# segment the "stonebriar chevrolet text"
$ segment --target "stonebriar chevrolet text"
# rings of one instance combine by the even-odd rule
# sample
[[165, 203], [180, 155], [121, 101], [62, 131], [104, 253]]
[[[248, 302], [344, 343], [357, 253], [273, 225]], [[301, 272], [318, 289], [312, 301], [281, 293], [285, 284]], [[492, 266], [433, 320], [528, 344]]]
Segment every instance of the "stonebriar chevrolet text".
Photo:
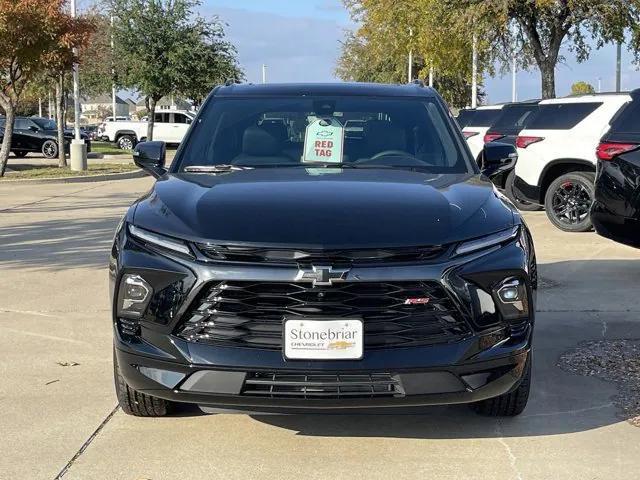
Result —
[[[131, 206], [117, 230], [111, 252], [110, 277], [113, 311], [115, 384], [120, 405], [126, 413], [143, 416], [163, 416], [179, 401], [210, 408], [283, 413], [468, 403], [479, 413], [515, 416], [526, 407], [531, 382], [531, 348], [537, 281], [535, 253], [530, 233], [514, 205], [481, 173], [446, 105], [435, 91], [421, 85], [305, 84], [299, 85], [228, 85], [216, 88], [202, 106], [170, 168], [165, 168], [165, 145], [161, 142], [140, 142], [134, 152], [135, 162], [158, 179], [151, 190]], [[491, 141], [484, 149], [484, 168], [513, 163], [515, 147]]]

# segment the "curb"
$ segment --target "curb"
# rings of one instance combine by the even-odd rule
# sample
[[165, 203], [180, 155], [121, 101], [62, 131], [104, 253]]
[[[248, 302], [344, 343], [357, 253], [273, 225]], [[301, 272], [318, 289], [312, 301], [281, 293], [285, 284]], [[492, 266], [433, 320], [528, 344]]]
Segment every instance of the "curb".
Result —
[[128, 179], [141, 178], [148, 175], [141, 169], [128, 172], [97, 175], [78, 176], [29, 179], [5, 179], [4, 181], [0, 181], [0, 186], [8, 184], [27, 184], [34, 185], [41, 184], [64, 183], [87, 183], [116, 180], [124, 180]]

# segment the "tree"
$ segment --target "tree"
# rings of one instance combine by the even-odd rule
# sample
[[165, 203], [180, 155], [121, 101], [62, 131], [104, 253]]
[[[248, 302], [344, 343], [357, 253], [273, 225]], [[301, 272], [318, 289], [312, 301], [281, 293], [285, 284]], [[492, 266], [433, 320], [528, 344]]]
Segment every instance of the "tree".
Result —
[[67, 91], [66, 85], [71, 84], [70, 77], [72, 68], [79, 60], [76, 49], [81, 49], [87, 45], [95, 26], [90, 18], [73, 18], [69, 15], [64, 14], [58, 19], [58, 23], [54, 28], [56, 35], [56, 40], [45, 54], [43, 58], [43, 64], [46, 74], [55, 82], [56, 121], [57, 127], [58, 167], [67, 167], [64, 133], [66, 123], [65, 118], [66, 104], [65, 100]]
[[244, 74], [238, 65], [236, 57], [237, 53], [235, 47], [229, 42], [225, 40], [224, 29], [223, 25], [217, 17], [205, 22], [197, 22], [190, 31], [191, 39], [186, 39], [188, 47], [182, 56], [182, 63], [178, 70], [180, 77], [177, 81], [176, 93], [192, 100], [196, 106], [200, 105], [215, 85], [223, 84], [227, 81], [240, 81], [244, 79]]
[[524, 67], [535, 65], [541, 72], [542, 98], [555, 98], [555, 67], [561, 59], [560, 49], [563, 44], [574, 54], [579, 62], [586, 60], [591, 52], [590, 38], [598, 49], [606, 43], [624, 41], [625, 30], [630, 31], [630, 44], [637, 60], [640, 59], [640, 0], [539, 0], [535, 1], [515, 0], [438, 0], [447, 7], [448, 16], [459, 30], [472, 29], [487, 41], [494, 58], [503, 60], [510, 55], [514, 44], [521, 45], [519, 57]]
[[78, 35], [84, 28], [78, 28], [79, 24], [65, 12], [65, 0], [0, 0], [0, 77], [0, 107], [5, 113], [6, 117], [3, 141], [0, 151], [0, 177], [4, 176], [11, 145], [15, 112], [25, 88], [39, 73], [47, 69], [58, 57], [63, 47], [71, 49], [83, 35]]
[[200, 5], [200, 0], [112, 0], [111, 10], [115, 18], [114, 29], [115, 54], [127, 66], [122, 76], [123, 85], [134, 88], [144, 96], [149, 115], [147, 139], [153, 140], [154, 115], [156, 104], [162, 97], [172, 94], [187, 93], [191, 96], [203, 98], [205, 90], [229, 71], [234, 75], [239, 75], [235, 62], [235, 53], [229, 44], [223, 41], [222, 26], [216, 21], [210, 23], [194, 13], [194, 8]]
[[590, 84], [583, 81], [579, 81], [574, 83], [571, 87], [571, 95], [590, 94], [595, 93], [595, 88]]
[[120, 86], [118, 73], [124, 69], [122, 62], [114, 53], [111, 44], [113, 31], [111, 27], [111, 22], [109, 17], [96, 11], [90, 11], [87, 16], [92, 22], [95, 29], [90, 41], [79, 52], [80, 61], [82, 65], [80, 72], [80, 85], [82, 94], [91, 96], [111, 93], [113, 85]]
[[[361, 26], [354, 32], [348, 32], [342, 47], [342, 52], [336, 71], [337, 75], [344, 80], [367, 81], [391, 83], [405, 82], [407, 78], [407, 58], [410, 50], [413, 54], [413, 66], [414, 78], [427, 78], [432, 67], [436, 73], [434, 85], [445, 99], [454, 106], [461, 107], [469, 104], [471, 88], [471, 39], [466, 32], [456, 32], [455, 28], [447, 24], [448, 16], [442, 10], [442, 2], [434, 0], [345, 0], [345, 6], [349, 9], [354, 22]], [[483, 54], [480, 58], [481, 69], [492, 71], [487, 57]]]

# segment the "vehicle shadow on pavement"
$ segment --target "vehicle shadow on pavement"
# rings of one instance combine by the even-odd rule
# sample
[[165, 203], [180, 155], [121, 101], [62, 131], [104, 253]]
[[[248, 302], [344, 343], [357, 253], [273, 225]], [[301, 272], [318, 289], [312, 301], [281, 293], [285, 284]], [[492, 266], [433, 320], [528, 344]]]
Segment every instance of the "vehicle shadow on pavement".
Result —
[[60, 219], [50, 219], [10, 225], [0, 227], [0, 269], [36, 269], [59, 270], [78, 268], [103, 268], [107, 265], [109, 252], [115, 228], [120, 220], [120, 216], [97, 216], [96, 218]]

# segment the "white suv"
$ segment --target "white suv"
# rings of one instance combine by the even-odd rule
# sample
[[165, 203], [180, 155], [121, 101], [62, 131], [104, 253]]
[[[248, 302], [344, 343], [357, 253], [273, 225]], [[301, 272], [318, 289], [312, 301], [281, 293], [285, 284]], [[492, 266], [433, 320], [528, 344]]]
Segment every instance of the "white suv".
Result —
[[482, 106], [475, 109], [469, 118], [465, 120], [466, 125], [462, 126], [462, 132], [466, 139], [474, 159], [478, 160], [484, 147], [484, 136], [500, 114], [504, 104], [499, 105]]
[[536, 115], [520, 133], [516, 140], [518, 159], [515, 169], [514, 194], [521, 200], [543, 205], [551, 222], [560, 229], [572, 232], [591, 230], [589, 210], [594, 194], [595, 167], [597, 162], [596, 149], [603, 134], [608, 130], [610, 121], [631, 98], [627, 93], [584, 95], [541, 101]]

